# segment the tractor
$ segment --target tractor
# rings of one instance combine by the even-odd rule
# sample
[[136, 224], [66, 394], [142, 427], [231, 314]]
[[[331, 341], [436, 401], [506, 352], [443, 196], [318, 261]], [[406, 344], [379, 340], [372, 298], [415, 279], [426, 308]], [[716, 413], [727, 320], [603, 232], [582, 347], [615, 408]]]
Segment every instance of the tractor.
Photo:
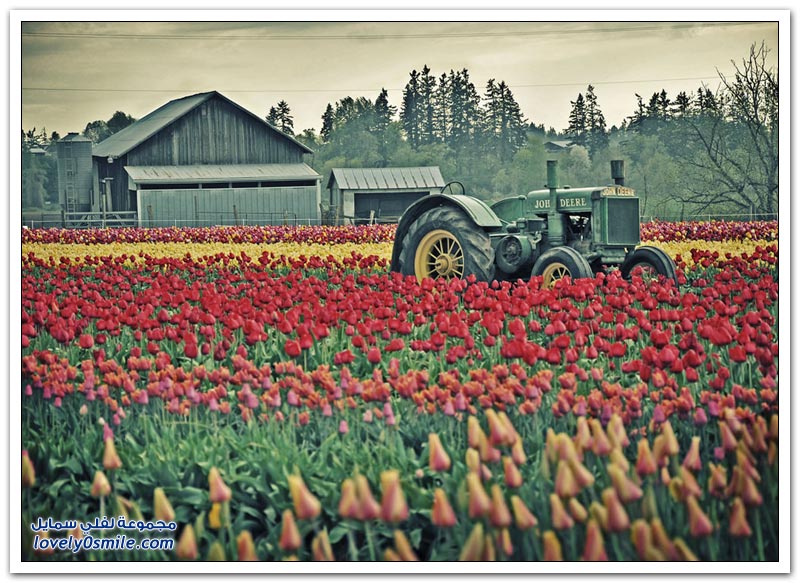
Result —
[[[588, 278], [607, 267], [618, 267], [627, 279], [638, 266], [650, 277], [664, 277], [678, 283], [674, 261], [663, 251], [653, 246], [640, 246], [639, 201], [633, 190], [624, 184], [624, 161], [611, 160], [612, 185], [576, 188], [559, 186], [557, 161], [549, 160], [547, 164], [547, 183], [544, 189], [500, 200], [491, 205], [466, 194], [461, 183], [448, 183], [441, 191], [418, 200], [405, 211], [399, 222], [392, 254], [391, 269], [406, 275], [415, 275], [420, 282], [425, 278], [442, 279], [474, 277], [480, 281], [525, 279], [541, 275], [543, 287], [551, 287], [562, 278]], [[460, 193], [455, 193], [456, 185], [460, 186]]]

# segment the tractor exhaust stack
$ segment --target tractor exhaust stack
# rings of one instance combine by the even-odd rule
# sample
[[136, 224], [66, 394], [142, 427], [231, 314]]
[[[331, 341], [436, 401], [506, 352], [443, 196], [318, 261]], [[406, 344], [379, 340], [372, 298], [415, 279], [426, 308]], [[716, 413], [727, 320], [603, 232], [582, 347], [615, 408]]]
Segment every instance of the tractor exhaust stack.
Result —
[[547, 237], [551, 247], [563, 246], [565, 242], [565, 237], [562, 220], [560, 215], [557, 211], [557, 188], [559, 187], [558, 180], [558, 164], [557, 160], [547, 160], [547, 182], [546, 187], [550, 190], [549, 208], [547, 216], [548, 228]]
[[623, 160], [611, 160], [611, 175], [613, 180], [615, 184], [620, 186], [624, 186], [625, 179], [624, 162]]

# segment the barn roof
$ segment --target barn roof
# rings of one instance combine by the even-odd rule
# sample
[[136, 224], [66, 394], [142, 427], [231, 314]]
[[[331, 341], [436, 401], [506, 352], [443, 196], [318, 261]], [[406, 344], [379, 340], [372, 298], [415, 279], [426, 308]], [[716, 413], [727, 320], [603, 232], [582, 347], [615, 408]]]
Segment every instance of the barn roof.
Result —
[[333, 168], [326, 188], [330, 188], [335, 181], [341, 190], [386, 190], [416, 188], [442, 188], [445, 184], [438, 166], [429, 167], [379, 168]]
[[258, 116], [237, 104], [216, 91], [212, 91], [188, 96], [170, 101], [142, 118], [94, 146], [92, 154], [97, 157], [119, 157], [133, 149], [178, 119], [184, 116], [203, 103], [217, 96], [270, 128], [298, 146], [306, 153], [313, 153], [310, 149], [292, 137], [282, 132]]
[[295, 164], [267, 164], [207, 165], [160, 166], [125, 166], [125, 169], [132, 180], [140, 184], [169, 182], [170, 183], [222, 182], [243, 181], [282, 181], [313, 180], [321, 177], [312, 168], [302, 162]]

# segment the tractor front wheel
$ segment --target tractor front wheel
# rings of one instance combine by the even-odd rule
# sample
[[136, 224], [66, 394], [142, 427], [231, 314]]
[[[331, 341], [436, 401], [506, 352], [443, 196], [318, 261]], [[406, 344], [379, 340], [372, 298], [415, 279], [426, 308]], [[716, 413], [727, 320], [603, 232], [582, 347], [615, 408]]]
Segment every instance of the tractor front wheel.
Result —
[[473, 274], [479, 281], [491, 281], [494, 277], [495, 271], [494, 262], [495, 256], [489, 237], [484, 230], [473, 223], [465, 213], [455, 207], [443, 206], [426, 211], [411, 225], [403, 239], [398, 260], [400, 272], [405, 275], [415, 275], [420, 282], [427, 277], [434, 279], [464, 278]]
[[676, 273], [676, 267], [670, 256], [665, 252], [657, 247], [647, 246], [643, 246], [634, 250], [626, 259], [620, 267], [622, 276], [628, 279], [637, 267], [641, 267], [643, 277], [648, 278], [654, 278], [660, 276], [673, 280], [676, 286], [679, 285]]
[[532, 276], [542, 276], [542, 288], [552, 288], [557, 281], [565, 277], [569, 277], [573, 280], [593, 277], [593, 272], [585, 257], [571, 247], [561, 246], [549, 249], [540, 256], [535, 263], [532, 270]]

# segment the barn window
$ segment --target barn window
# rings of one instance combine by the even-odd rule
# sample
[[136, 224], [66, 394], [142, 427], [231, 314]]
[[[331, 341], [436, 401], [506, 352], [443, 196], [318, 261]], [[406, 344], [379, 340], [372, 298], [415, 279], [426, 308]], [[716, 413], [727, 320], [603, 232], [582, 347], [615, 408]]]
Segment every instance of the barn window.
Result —
[[256, 188], [260, 185], [259, 184], [258, 182], [235, 182], [231, 184], [233, 188]]

